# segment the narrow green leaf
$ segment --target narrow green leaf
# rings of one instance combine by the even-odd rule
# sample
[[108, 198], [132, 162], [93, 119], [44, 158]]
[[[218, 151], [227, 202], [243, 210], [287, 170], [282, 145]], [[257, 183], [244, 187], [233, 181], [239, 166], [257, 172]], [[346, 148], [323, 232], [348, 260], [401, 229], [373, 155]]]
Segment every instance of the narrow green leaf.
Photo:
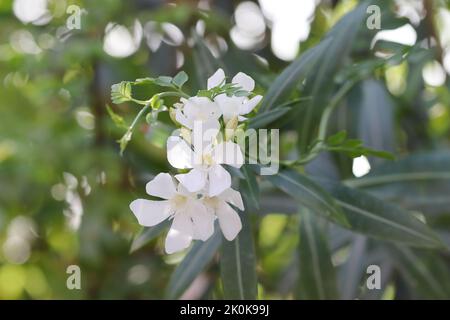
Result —
[[416, 210], [420, 210], [425, 213], [439, 213], [447, 212], [450, 205], [450, 166], [450, 152], [436, 151], [436, 152], [412, 155], [403, 158], [393, 162], [389, 162], [373, 168], [370, 173], [361, 178], [346, 180], [345, 184], [351, 187], [361, 188], [383, 199], [394, 201], [402, 206]]
[[284, 170], [275, 175], [266, 176], [267, 181], [268, 180], [274, 185], [297, 200], [301, 204], [318, 214], [320, 214], [342, 225], [347, 225], [346, 219], [338, 205], [335, 202], [331, 196], [318, 185], [307, 177], [292, 170]]
[[249, 170], [248, 166], [244, 165], [240, 170], [243, 176], [243, 181], [240, 182], [240, 190], [242, 194], [244, 202], [247, 206], [253, 210], [259, 210], [260, 194], [259, 187], [257, 182], [255, 173], [253, 171]]
[[240, 214], [243, 227], [237, 237], [232, 241], [223, 240], [220, 261], [221, 276], [225, 299], [240, 299], [238, 300], [256, 299], [257, 295], [256, 261], [253, 241], [248, 213], [245, 211]]
[[435, 252], [429, 252], [414, 250], [399, 246], [395, 247], [389, 247], [388, 251], [391, 253], [392, 259], [400, 270], [399, 275], [406, 280], [407, 284], [415, 294], [412, 299], [450, 299], [450, 273], [447, 262]]
[[288, 107], [281, 107], [276, 109], [265, 112], [259, 113], [254, 117], [250, 119], [248, 127], [251, 128], [255, 128], [255, 129], [264, 127], [285, 115], [287, 113], [292, 109]]
[[370, 173], [361, 178], [348, 180], [347, 179], [346, 184], [353, 187], [366, 188], [395, 183], [407, 184], [424, 182], [428, 181], [434, 183], [447, 180], [450, 185], [450, 152], [438, 152], [420, 154], [408, 156], [395, 162], [386, 163], [378, 167], [373, 168]]
[[311, 70], [312, 66], [318, 61], [321, 52], [324, 52], [329, 44], [330, 40], [325, 40], [318, 44], [318, 45], [307, 51], [288, 66], [275, 80], [265, 95], [260, 108], [260, 113], [277, 107], [293, 90], [307, 75]]
[[317, 217], [306, 209], [301, 209], [300, 232], [300, 242], [298, 247], [299, 253], [299, 276], [297, 292], [298, 299], [313, 299], [315, 300], [334, 299], [338, 298], [336, 277], [334, 268], [331, 261], [331, 255], [323, 227]]
[[132, 253], [140, 249], [146, 245], [161, 234], [169, 225], [169, 221], [165, 221], [153, 227], [146, 227], [141, 230], [135, 237], [132, 242], [130, 249], [130, 253]]
[[331, 146], [334, 146], [342, 144], [345, 140], [347, 136], [347, 135], [346, 131], [341, 131], [327, 138], [327, 144]]
[[420, 247], [430, 247], [435, 248], [443, 246], [437, 235], [425, 224], [407, 211], [401, 208], [372, 196], [365, 192], [349, 188], [339, 183], [327, 180], [319, 179], [315, 180], [335, 198], [338, 205], [342, 208], [351, 229], [366, 235], [383, 240]]
[[220, 230], [216, 224], [214, 235], [206, 241], [196, 241], [186, 256], [173, 272], [166, 290], [166, 298], [171, 299], [176, 299], [180, 297], [194, 280], [205, 268], [211, 261], [218, 250], [222, 240], [222, 236]]
[[336, 86], [333, 81], [338, 72], [344, 65], [353, 47], [356, 36], [363, 25], [363, 20], [368, 16], [366, 11], [369, 1], [363, 1], [354, 9], [343, 17], [339, 21], [327, 34], [322, 42], [328, 41], [326, 50], [322, 50], [318, 53], [313, 65], [314, 73], [307, 79], [303, 93], [313, 98], [307, 102], [298, 117], [298, 121], [302, 124], [298, 125], [299, 131], [299, 147], [304, 151], [308, 147], [315, 137], [316, 128], [319, 124], [322, 113], [334, 91]]

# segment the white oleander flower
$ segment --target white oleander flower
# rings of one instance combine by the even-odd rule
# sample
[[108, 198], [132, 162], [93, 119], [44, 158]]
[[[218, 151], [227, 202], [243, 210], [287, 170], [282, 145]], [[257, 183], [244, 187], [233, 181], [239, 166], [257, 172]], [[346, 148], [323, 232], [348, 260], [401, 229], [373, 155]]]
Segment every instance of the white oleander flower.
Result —
[[176, 107], [175, 116], [176, 120], [182, 125], [192, 130], [194, 129], [194, 124], [201, 122], [204, 129], [214, 129], [218, 130], [220, 127], [219, 119], [221, 115], [221, 111], [217, 104], [213, 101], [208, 98], [204, 97], [199, 97], [195, 96], [188, 99], [182, 98], [180, 99], [182, 106], [181, 108], [179, 103], [177, 109]]
[[207, 195], [211, 197], [220, 194], [231, 186], [231, 177], [227, 170], [223, 168], [222, 164], [226, 164], [238, 168], [242, 166], [244, 162], [244, 158], [241, 149], [236, 143], [230, 142], [222, 142], [216, 145], [210, 144], [204, 146], [200, 144], [200, 150], [192, 150], [190, 146], [182, 138], [175, 136], [170, 136], [167, 142], [167, 157], [170, 164], [174, 167], [180, 169], [191, 169], [189, 173], [176, 175], [175, 177], [189, 192], [198, 192], [203, 189], [206, 189]]
[[[230, 97], [225, 94], [217, 95], [214, 100], [220, 108], [225, 124], [236, 116], [240, 122], [246, 120], [246, 118], [242, 116], [249, 113], [258, 105], [263, 96], [257, 95], [252, 98], [233, 96]], [[238, 85], [245, 91], [252, 92], [255, 87], [255, 81], [249, 76], [244, 73], [240, 72], [232, 78], [231, 83]], [[218, 69], [208, 80], [208, 90], [214, 87], [225, 83], [225, 74], [222, 69]]]
[[210, 213], [215, 215], [218, 219], [220, 227], [224, 236], [227, 240], [231, 241], [235, 238], [242, 228], [241, 220], [238, 214], [230, 205], [230, 204], [236, 207], [241, 210], [244, 210], [243, 200], [242, 202], [241, 194], [237, 191], [233, 189], [229, 188], [218, 195], [213, 197], [206, 197], [202, 199], [207, 208]]
[[187, 248], [191, 243], [193, 239], [206, 240], [213, 234], [215, 217], [211, 210], [207, 208], [202, 200], [197, 198], [197, 194], [188, 192], [181, 184], [176, 185], [172, 177], [167, 173], [160, 173], [151, 181], [146, 184], [146, 191], [149, 195], [164, 199], [159, 201], [140, 199], [135, 200], [130, 204], [130, 208], [136, 217], [140, 225], [149, 227], [156, 225], [169, 218], [174, 218], [165, 242], [165, 251], [170, 254]]

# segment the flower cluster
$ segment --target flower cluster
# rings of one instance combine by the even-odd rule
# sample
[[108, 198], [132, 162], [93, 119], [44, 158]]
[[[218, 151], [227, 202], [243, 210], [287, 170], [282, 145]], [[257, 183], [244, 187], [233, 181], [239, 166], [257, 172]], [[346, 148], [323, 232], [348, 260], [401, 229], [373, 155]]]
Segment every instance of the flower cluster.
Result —
[[130, 204], [130, 208], [137, 218], [139, 223], [144, 226], [154, 226], [167, 219], [172, 219], [173, 221], [165, 242], [166, 253], [173, 253], [187, 248], [193, 240], [206, 240], [213, 234], [216, 217], [225, 238], [230, 241], [234, 239], [242, 228], [240, 217], [234, 208], [244, 210], [243, 202], [239, 192], [231, 188], [231, 175], [222, 165], [228, 165], [239, 169], [244, 164], [244, 157], [239, 145], [235, 143], [229, 135], [222, 135], [225, 129], [235, 129], [258, 104], [263, 96], [249, 97], [255, 86], [254, 79], [241, 72], [237, 74], [230, 83], [226, 83], [224, 71], [220, 68], [208, 79], [207, 90], [200, 90], [196, 97], [183, 98], [171, 108], [171, 117], [181, 127], [167, 140], [167, 157], [170, 164], [181, 172], [173, 177], [167, 173], [160, 173], [146, 185], [146, 191], [149, 195], [163, 199], [158, 201], [142, 199], [137, 199]]

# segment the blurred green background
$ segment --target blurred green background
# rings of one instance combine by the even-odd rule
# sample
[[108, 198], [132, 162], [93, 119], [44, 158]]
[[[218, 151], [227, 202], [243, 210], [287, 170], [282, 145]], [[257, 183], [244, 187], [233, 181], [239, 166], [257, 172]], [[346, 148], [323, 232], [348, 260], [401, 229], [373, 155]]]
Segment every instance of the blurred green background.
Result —
[[[168, 256], [163, 253], [163, 237], [154, 239], [131, 254], [130, 247], [135, 235], [141, 230], [128, 206], [133, 199], [144, 196], [144, 184], [156, 173], [170, 170], [165, 157], [165, 137], [172, 131], [165, 114], [157, 124], [141, 123], [124, 155], [120, 156], [117, 141], [124, 132], [113, 124], [106, 109], [112, 84], [147, 76], [174, 75], [182, 69], [190, 75], [188, 91], [193, 92], [205, 85], [205, 78], [218, 66], [209, 64], [209, 57], [215, 57], [231, 76], [242, 70], [256, 79], [259, 93], [264, 93], [278, 73], [302, 52], [318, 43], [329, 29], [359, 2], [352, 0], [331, 1], [297, 0], [232, 1], [224, 0], [180, 1], [140, 0], [126, 1], [0, 0], [0, 299], [161, 299], [171, 274], [184, 253]], [[450, 140], [450, 90], [448, 76], [450, 69], [450, 11], [447, 1], [383, 1], [382, 28], [398, 31], [379, 35], [380, 42], [412, 49], [397, 64], [384, 66], [374, 72], [371, 78], [351, 92], [345, 110], [336, 117], [335, 130], [345, 128], [353, 135], [362, 138], [369, 146], [403, 155], [418, 151], [448, 149]], [[292, 298], [290, 286], [296, 275], [292, 266], [297, 238], [292, 226], [292, 216], [270, 214], [254, 219], [254, 231], [258, 264], [259, 298]], [[193, 298], [221, 298], [217, 264], [213, 262], [182, 297]], [[436, 297], [414, 286], [407, 291], [408, 281], [397, 271], [389, 275], [389, 281], [377, 298]], [[310, 171], [342, 179], [362, 174], [347, 156], [333, 157], [334, 168], [330, 170], [319, 161], [311, 164]], [[354, 62], [372, 61], [374, 54], [369, 47], [375, 32], [362, 32], [349, 57]], [[439, 207], [439, 222], [444, 235], [449, 235], [450, 193], [442, 193], [441, 202], [431, 197], [428, 202]], [[282, 154], [287, 159], [297, 143], [296, 125], [285, 121], [281, 130]], [[75, 264], [81, 267], [82, 290], [68, 290], [66, 267]], [[332, 245], [334, 267], [345, 266], [352, 245]], [[139, 110], [135, 104], [123, 104], [112, 108], [129, 123]], [[73, 22], [78, 11], [65, 12], [70, 4], [80, 7], [80, 29], [68, 30], [68, 19]], [[356, 110], [363, 98], [375, 104], [363, 120]], [[448, 260], [439, 260], [444, 274], [449, 273]], [[143, 88], [141, 94], [149, 98], [156, 88]], [[373, 108], [385, 110], [381, 118], [372, 114]], [[438, 297], [450, 297], [448, 287]], [[418, 210], [429, 210], [426, 202]], [[379, 49], [378, 56], [385, 54]]]

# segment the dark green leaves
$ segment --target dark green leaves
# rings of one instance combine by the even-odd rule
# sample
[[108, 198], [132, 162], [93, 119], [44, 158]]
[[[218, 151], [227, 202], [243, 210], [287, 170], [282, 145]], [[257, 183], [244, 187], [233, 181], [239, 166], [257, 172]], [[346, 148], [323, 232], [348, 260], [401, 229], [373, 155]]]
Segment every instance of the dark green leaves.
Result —
[[292, 170], [284, 170], [275, 175], [265, 177], [274, 185], [297, 200], [301, 204], [318, 214], [320, 214], [342, 225], [347, 225], [346, 219], [341, 210], [336, 204], [332, 197], [319, 186], [308, 178]]
[[450, 206], [450, 199], [448, 195], [450, 194], [450, 153], [437, 151], [432, 153], [419, 154], [409, 156], [394, 162], [389, 162], [373, 168], [370, 173], [361, 178], [346, 181], [347, 186], [362, 188], [384, 199], [392, 200], [406, 207], [421, 211], [425, 213], [447, 213]]
[[287, 67], [275, 80], [265, 95], [260, 108], [260, 113], [274, 108], [280, 104], [293, 90], [307, 75], [311, 70], [312, 66], [317, 62], [320, 57], [319, 53], [324, 52], [329, 44], [329, 40], [326, 40], [306, 52]]
[[383, 240], [391, 241], [421, 247], [442, 247], [442, 244], [434, 232], [425, 224], [403, 209], [387, 202], [374, 197], [364, 192], [348, 188], [338, 183], [327, 180], [318, 180], [321, 186], [329, 192], [336, 199], [336, 203], [342, 208], [351, 230]]
[[282, 107], [276, 109], [265, 112], [259, 113], [254, 117], [253, 117], [249, 120], [249, 124], [248, 127], [250, 128], [254, 128], [256, 129], [264, 127], [285, 115], [292, 109], [288, 107]]
[[172, 275], [166, 290], [166, 297], [169, 299], [174, 299], [179, 298], [197, 276], [203, 271], [206, 266], [213, 258], [219, 248], [222, 238], [221, 232], [217, 224], [215, 232], [206, 242], [200, 241], [196, 241], [186, 256], [176, 269]]
[[113, 103], [118, 104], [132, 100], [131, 91], [131, 83], [126, 81], [125, 81], [120, 82], [120, 83], [112, 85], [111, 90], [111, 99]]
[[225, 299], [237, 299], [241, 300], [248, 299], [256, 299], [257, 293], [256, 264], [255, 254], [253, 241], [249, 218], [247, 212], [241, 212], [240, 216], [242, 221], [243, 227], [237, 237], [232, 241], [223, 240], [220, 262], [221, 276]]
[[308, 209], [301, 210], [300, 231], [300, 242], [298, 247], [299, 253], [299, 279], [297, 291], [297, 295], [299, 299], [338, 299], [337, 286], [334, 268], [331, 261], [331, 255], [321, 221], [316, 218]]

